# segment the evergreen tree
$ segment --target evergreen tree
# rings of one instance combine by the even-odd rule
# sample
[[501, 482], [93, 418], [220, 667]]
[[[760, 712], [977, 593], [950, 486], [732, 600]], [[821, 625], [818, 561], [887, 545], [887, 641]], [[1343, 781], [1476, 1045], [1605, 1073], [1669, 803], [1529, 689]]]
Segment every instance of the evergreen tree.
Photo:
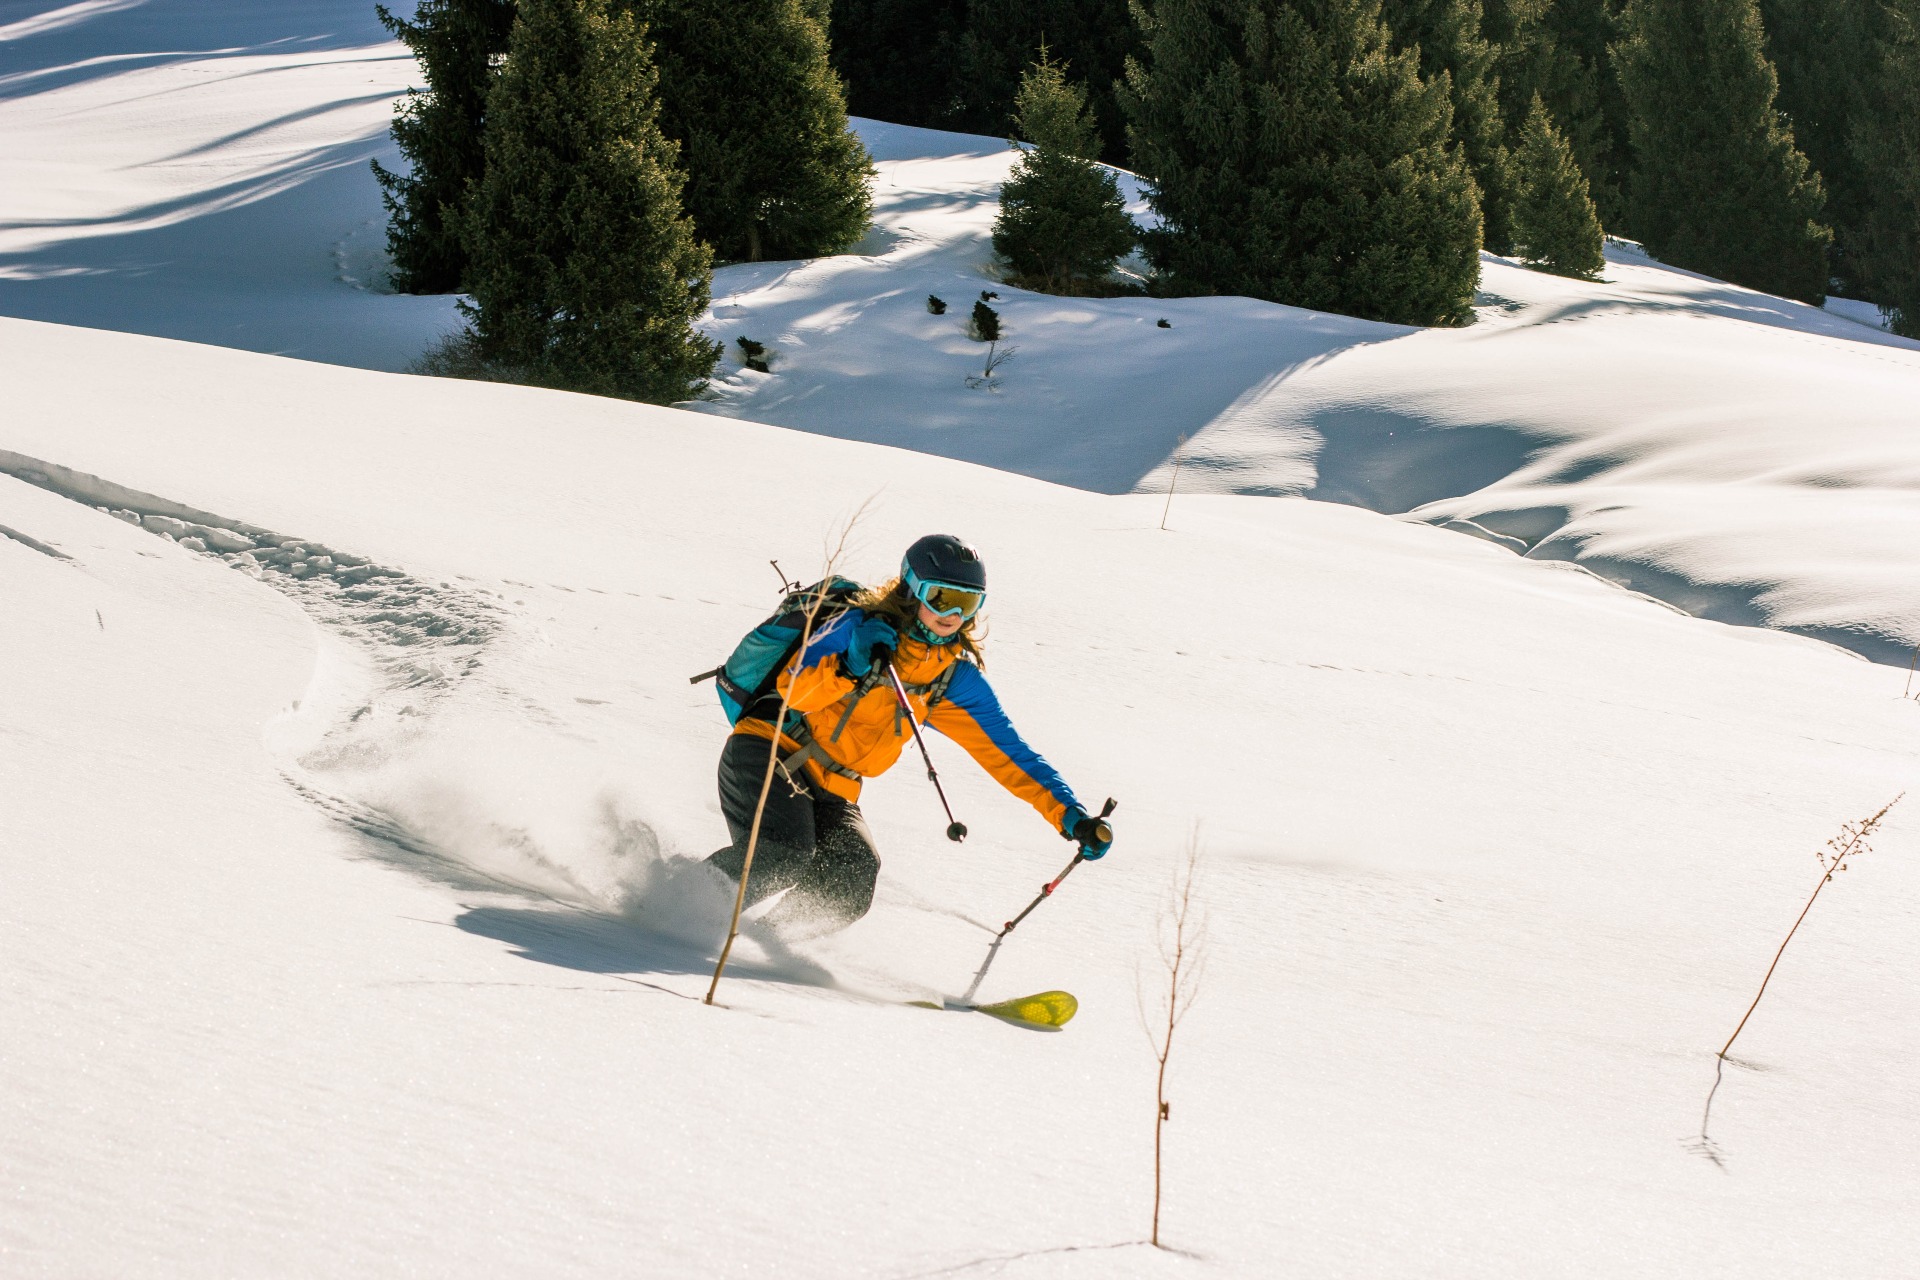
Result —
[[1444, 74], [1450, 82], [1454, 132], [1481, 192], [1484, 244], [1490, 251], [1505, 254], [1513, 244], [1512, 209], [1514, 193], [1505, 138], [1508, 132], [1499, 106], [1495, 50], [1481, 33], [1482, 15], [1479, 0], [1383, 0], [1381, 13], [1397, 49], [1416, 49], [1422, 77], [1432, 82]]
[[[831, 55], [834, 68], [846, 83], [847, 105], [854, 114], [883, 121], [925, 127], [949, 126], [962, 113], [953, 95], [959, 42], [966, 29], [968, 0], [833, 0], [831, 7]], [[987, 132], [998, 133], [1002, 126], [996, 125]]]
[[699, 233], [723, 261], [824, 256], [844, 249], [864, 234], [871, 214], [870, 161], [859, 139], [850, 132], [842, 87], [829, 62], [825, 30], [801, 0], [759, 0], [746, 12], [737, 0], [640, 0], [637, 9], [647, 16], [660, 74], [661, 129], [681, 145], [681, 163], [688, 176], [683, 202]]
[[940, 127], [1002, 135], [1011, 121], [1015, 98], [1033, 51], [1044, 45], [1070, 71], [1086, 91], [1101, 142], [1097, 158], [1123, 164], [1127, 155], [1125, 120], [1116, 95], [1128, 55], [1137, 52], [1138, 33], [1130, 18], [1128, 0], [968, 0], [965, 24], [956, 43], [950, 82], [951, 109]]
[[380, 22], [417, 58], [428, 87], [412, 91], [397, 105], [391, 133], [410, 166], [408, 174], [397, 174], [372, 161], [389, 217], [388, 242], [395, 288], [404, 293], [433, 294], [458, 290], [467, 261], [460, 241], [460, 211], [469, 185], [482, 177], [485, 104], [492, 77], [491, 60], [505, 50], [514, 12], [513, 0], [421, 0], [412, 22], [395, 17], [384, 5], [375, 5]]
[[1519, 192], [1515, 210], [1516, 231], [1526, 261], [1549, 272], [1585, 279], [1595, 279], [1604, 266], [1602, 228], [1584, 176], [1565, 137], [1559, 132], [1541, 98], [1536, 94], [1514, 156]]
[[1885, 0], [1883, 33], [1869, 85], [1868, 109], [1856, 120], [1854, 136], [1855, 155], [1862, 168], [1875, 176], [1873, 196], [1863, 216], [1861, 266], [1872, 297], [1890, 310], [1895, 333], [1920, 339], [1920, 0]]
[[1852, 146], [1856, 127], [1869, 123], [1871, 87], [1876, 73], [1876, 45], [1885, 27], [1881, 0], [1760, 0], [1769, 57], [1775, 62], [1779, 80], [1778, 108], [1788, 116], [1796, 144], [1819, 173], [1828, 196], [1827, 211], [1836, 231], [1832, 273], [1854, 297], [1861, 288], [1854, 260], [1867, 211], [1874, 198], [1878, 175], [1861, 162]]
[[1117, 259], [1132, 250], [1138, 232], [1126, 214], [1115, 176], [1094, 161], [1101, 143], [1088, 107], [1086, 90], [1067, 81], [1061, 64], [1050, 61], [1043, 48], [1040, 61], [1032, 65], [1015, 98], [1015, 122], [1033, 148], [1023, 154], [1001, 189], [1001, 212], [994, 225], [993, 247], [1009, 261], [1017, 278], [1051, 292], [1077, 293], [1109, 276]]
[[1671, 264], [1819, 305], [1826, 295], [1829, 229], [1819, 221], [1824, 201], [1822, 186], [1775, 110], [1776, 75], [1763, 50], [1763, 30], [1754, 0], [1632, 0], [1623, 17], [1626, 36], [1615, 53], [1629, 109], [1635, 159], [1629, 189], [1632, 228], [1652, 253]]
[[475, 353], [488, 365], [535, 384], [656, 402], [682, 400], [698, 390], [718, 358], [718, 346], [691, 329], [709, 298], [710, 255], [680, 211], [676, 150], [657, 128], [656, 75], [643, 33], [629, 13], [609, 13], [609, 0], [520, 0], [507, 61], [489, 96], [485, 177], [469, 203], [465, 224], [472, 303], [462, 305]]
[[1624, 100], [1609, 50], [1618, 37], [1618, 0], [1487, 0], [1484, 30], [1496, 50], [1501, 104], [1510, 137], [1516, 138], [1527, 120], [1533, 95], [1539, 93], [1586, 176], [1603, 221], [1624, 225], [1624, 169], [1629, 150]]
[[1143, 235], [1149, 258], [1172, 290], [1236, 294], [1378, 319], [1420, 324], [1464, 322], [1477, 281], [1481, 228], [1477, 189], [1451, 136], [1449, 86], [1421, 81], [1414, 53], [1389, 53], [1377, 0], [1151, 0], [1139, 10], [1146, 21], [1144, 62], [1130, 63], [1125, 95], [1136, 169], [1149, 183], [1162, 226]]

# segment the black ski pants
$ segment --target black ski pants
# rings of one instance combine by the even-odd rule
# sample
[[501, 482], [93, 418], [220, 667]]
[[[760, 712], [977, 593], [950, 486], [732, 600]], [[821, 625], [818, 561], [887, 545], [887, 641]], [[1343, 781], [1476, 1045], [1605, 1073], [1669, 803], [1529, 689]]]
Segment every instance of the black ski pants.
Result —
[[[749, 906], [783, 890], [792, 890], [765, 918], [771, 924], [796, 924], [829, 931], [850, 925], [866, 914], [872, 902], [881, 862], [858, 806], [817, 788], [798, 765], [793, 779], [778, 767], [769, 790], [746, 895]], [[772, 742], [759, 737], [737, 733], [729, 737], [721, 753], [718, 772], [719, 795], [733, 843], [710, 856], [709, 861], [738, 884]]]

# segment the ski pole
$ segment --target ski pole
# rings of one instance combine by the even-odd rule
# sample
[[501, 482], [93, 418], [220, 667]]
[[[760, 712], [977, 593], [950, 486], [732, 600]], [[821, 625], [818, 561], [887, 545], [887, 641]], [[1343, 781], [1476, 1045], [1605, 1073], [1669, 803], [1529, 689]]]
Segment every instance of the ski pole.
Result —
[[962, 842], [968, 833], [965, 825], [956, 820], [938, 777], [904, 686], [893, 664], [890, 660], [887, 664], [887, 671], [900, 706], [912, 728], [913, 735], [927, 768], [927, 775], [933, 784], [950, 821], [946, 834], [950, 841]]
[[[996, 939], [1004, 938], [1042, 902], [1052, 894], [1075, 868], [1087, 859], [1083, 848], [1055, 879], [1043, 886], [1038, 896], [1015, 917], [1007, 923]], [[1111, 828], [1104, 822], [1117, 806], [1117, 801], [1109, 797], [1098, 817], [1096, 838], [1111, 841]]]

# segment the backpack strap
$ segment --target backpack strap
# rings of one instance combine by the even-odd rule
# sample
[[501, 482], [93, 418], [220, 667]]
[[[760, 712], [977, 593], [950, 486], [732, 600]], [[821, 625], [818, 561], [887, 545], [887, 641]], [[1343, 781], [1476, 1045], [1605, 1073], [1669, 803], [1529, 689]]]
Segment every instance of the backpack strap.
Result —
[[785, 730], [786, 735], [801, 744], [800, 749], [781, 759], [781, 767], [790, 780], [798, 784], [802, 781], [804, 764], [811, 759], [825, 771], [857, 781], [864, 781], [863, 776], [839, 763], [825, 752], [805, 725], [804, 719], [796, 716], [795, 723]]
[[860, 679], [845, 698], [845, 707], [829, 739], [830, 742], [838, 742], [854, 711], [867, 694], [880, 684], [880, 672], [875, 668], [869, 670], [868, 674]]

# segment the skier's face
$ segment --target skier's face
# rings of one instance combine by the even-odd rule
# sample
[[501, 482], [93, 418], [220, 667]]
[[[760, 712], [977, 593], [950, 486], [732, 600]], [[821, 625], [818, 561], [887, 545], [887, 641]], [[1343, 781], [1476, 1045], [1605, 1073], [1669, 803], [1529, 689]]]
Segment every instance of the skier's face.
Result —
[[966, 618], [958, 614], [944, 616], [936, 613], [924, 604], [920, 604], [918, 617], [921, 624], [938, 636], [945, 637], [954, 634], [965, 624]]

